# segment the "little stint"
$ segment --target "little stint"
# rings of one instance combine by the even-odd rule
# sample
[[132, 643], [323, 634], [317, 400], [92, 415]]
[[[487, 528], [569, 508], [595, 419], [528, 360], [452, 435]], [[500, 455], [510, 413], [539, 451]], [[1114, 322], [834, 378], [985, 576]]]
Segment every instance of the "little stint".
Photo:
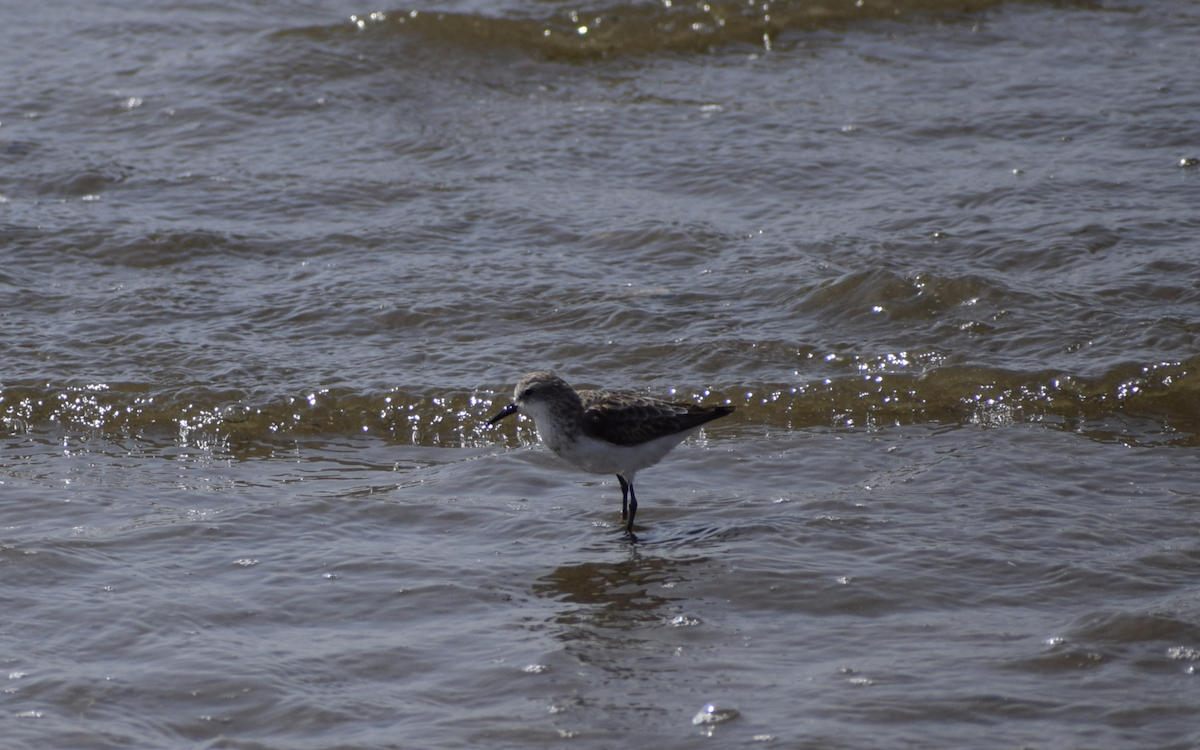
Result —
[[522, 376], [514, 391], [513, 402], [489, 420], [491, 426], [513, 413], [524, 413], [533, 418], [542, 442], [554, 453], [576, 467], [588, 472], [617, 475], [622, 491], [622, 519], [626, 521], [626, 531], [631, 537], [638, 504], [633, 487], [635, 473], [657, 463], [674, 447], [696, 432], [705, 423], [732, 413], [736, 407], [727, 405], [709, 406], [668, 402], [627, 392], [596, 390], [575, 391], [567, 382], [553, 372], [537, 371]]

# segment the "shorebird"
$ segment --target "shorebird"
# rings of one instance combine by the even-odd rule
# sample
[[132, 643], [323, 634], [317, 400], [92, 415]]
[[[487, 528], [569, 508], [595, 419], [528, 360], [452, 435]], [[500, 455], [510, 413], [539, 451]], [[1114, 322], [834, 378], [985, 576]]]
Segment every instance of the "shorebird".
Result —
[[553, 372], [537, 371], [524, 375], [515, 387], [513, 401], [487, 423], [493, 425], [513, 413], [524, 413], [533, 418], [542, 442], [554, 453], [572, 465], [587, 472], [617, 475], [622, 491], [622, 519], [626, 521], [626, 531], [631, 537], [638, 504], [633, 487], [635, 473], [657, 463], [672, 449], [708, 422], [732, 413], [736, 407], [728, 405], [708, 406], [668, 402], [627, 392], [600, 390], [575, 391], [567, 382]]

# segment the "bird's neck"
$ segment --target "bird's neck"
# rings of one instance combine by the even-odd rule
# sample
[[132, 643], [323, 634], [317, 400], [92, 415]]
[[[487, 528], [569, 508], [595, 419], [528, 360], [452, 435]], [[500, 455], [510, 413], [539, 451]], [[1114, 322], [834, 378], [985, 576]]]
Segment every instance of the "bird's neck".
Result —
[[549, 448], [557, 453], [568, 449], [576, 440], [582, 429], [583, 409], [582, 404], [577, 395], [572, 392], [574, 398], [527, 405], [524, 409], [534, 420], [541, 440]]

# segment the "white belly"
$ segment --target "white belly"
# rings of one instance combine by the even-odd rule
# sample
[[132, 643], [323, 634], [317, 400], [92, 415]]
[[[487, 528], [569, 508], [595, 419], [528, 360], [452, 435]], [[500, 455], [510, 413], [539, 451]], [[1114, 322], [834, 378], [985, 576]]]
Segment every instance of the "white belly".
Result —
[[669, 451], [682, 442], [699, 428], [666, 436], [634, 446], [623, 446], [581, 435], [574, 440], [562, 440], [560, 436], [549, 436], [542, 434], [539, 426], [539, 434], [547, 445], [559, 456], [576, 467], [588, 472], [602, 474], [618, 474], [630, 482], [636, 472], [659, 462]]

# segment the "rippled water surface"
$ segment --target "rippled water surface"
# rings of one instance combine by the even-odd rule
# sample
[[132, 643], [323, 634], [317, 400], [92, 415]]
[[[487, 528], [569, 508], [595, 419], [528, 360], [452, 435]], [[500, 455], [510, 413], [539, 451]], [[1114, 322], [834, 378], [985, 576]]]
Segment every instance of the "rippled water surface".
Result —
[[[1194, 3], [728, 2], [567, 5], [516, 0], [399, 9], [312, 2], [7, 5], [0, 31], [0, 416], [0, 735], [15, 748], [757, 747], [822, 748], [1196, 748], [1200, 650], [1200, 78], [1200, 13]], [[538, 446], [529, 421], [484, 428], [523, 371], [549, 367], [576, 383], [742, 407], [639, 477], [638, 543], [622, 535], [615, 479], [578, 473]]]

